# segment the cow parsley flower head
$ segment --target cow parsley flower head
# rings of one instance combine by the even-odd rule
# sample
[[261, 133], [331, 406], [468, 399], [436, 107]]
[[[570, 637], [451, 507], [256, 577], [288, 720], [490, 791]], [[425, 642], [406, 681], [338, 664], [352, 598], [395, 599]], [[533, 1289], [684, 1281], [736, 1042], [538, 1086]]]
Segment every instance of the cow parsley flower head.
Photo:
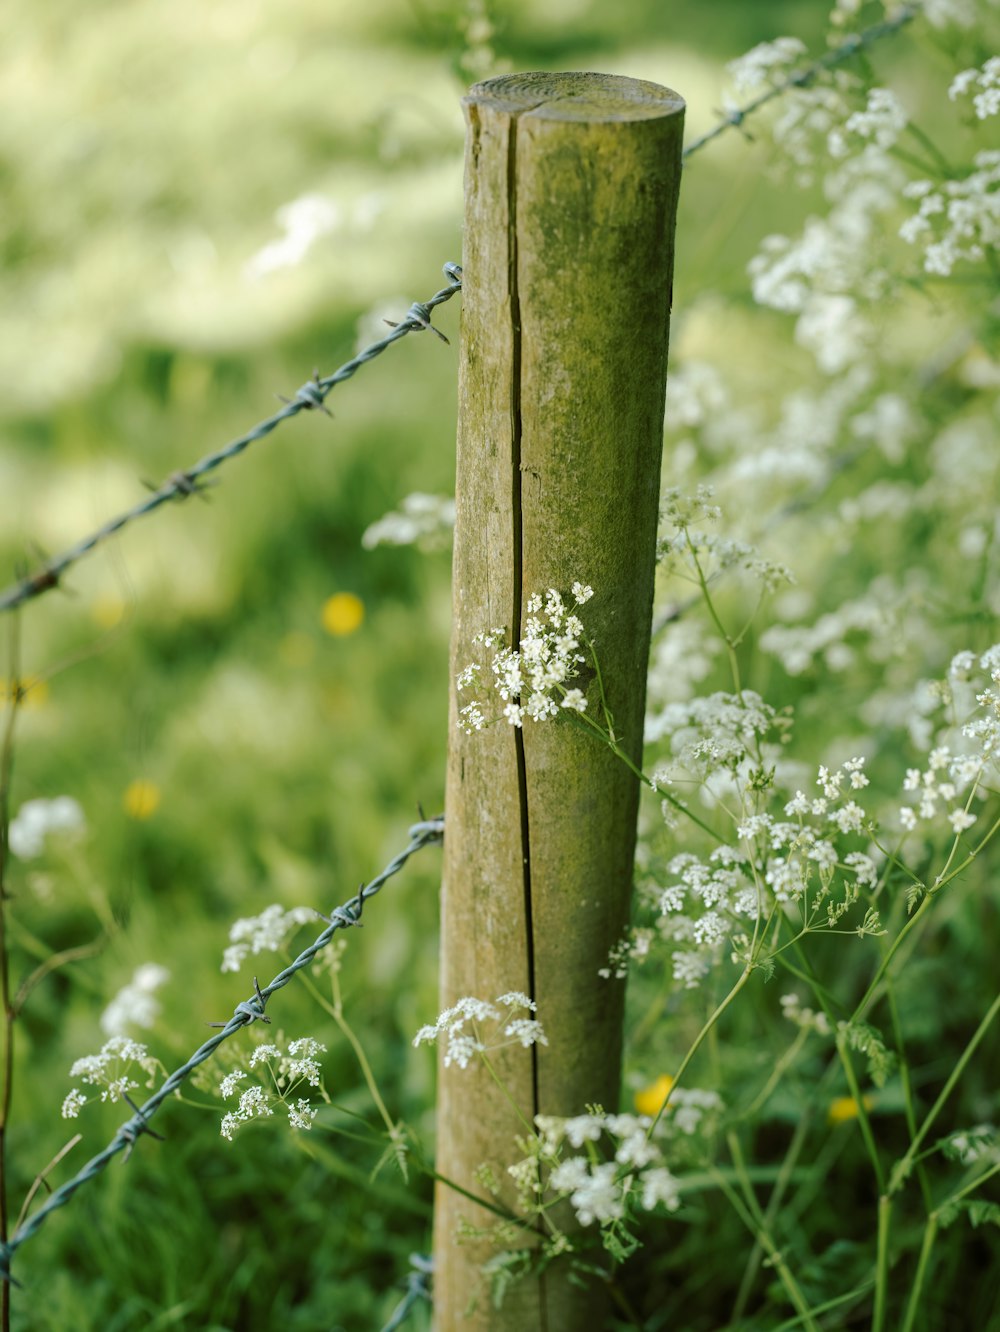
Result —
[[418, 492], [405, 496], [398, 511], [391, 511], [367, 528], [362, 536], [362, 546], [368, 551], [380, 545], [415, 545], [421, 550], [444, 549], [450, 543], [455, 523], [455, 502], [452, 498]]
[[993, 56], [986, 60], [980, 69], [966, 69], [955, 77], [947, 92], [952, 102], [973, 92], [972, 108], [978, 120], [984, 120], [992, 116], [1000, 114], [1000, 56]]
[[414, 1037], [413, 1044], [434, 1043], [443, 1037], [445, 1045], [444, 1066], [456, 1065], [463, 1070], [478, 1053], [484, 1055], [494, 1050], [516, 1044], [526, 1048], [534, 1044], [548, 1045], [542, 1025], [532, 1017], [519, 1014], [533, 1014], [536, 1010], [536, 1004], [521, 992], [509, 992], [499, 997], [492, 1003], [471, 997], [465, 997], [439, 1015], [434, 1024], [422, 1027]]
[[14, 855], [23, 860], [36, 858], [43, 853], [47, 837], [51, 834], [82, 832], [86, 825], [82, 808], [76, 800], [69, 796], [61, 796], [50, 799], [40, 798], [25, 801], [9, 824], [8, 844]]
[[[502, 630], [478, 635], [476, 641], [495, 650], [490, 664], [494, 688], [503, 704], [500, 714], [511, 726], [522, 727], [525, 717], [538, 723], [558, 716], [561, 710], [582, 714], [588, 709], [584, 692], [572, 683], [586, 659], [580, 647], [584, 639], [584, 625], [574, 611], [594, 597], [593, 587], [576, 580], [571, 587], [572, 606], [567, 606], [562, 594], [555, 587], [528, 597], [525, 606], [525, 628], [517, 650], [507, 646], [496, 646]], [[474, 699], [459, 709], [459, 726], [470, 735], [489, 724], [482, 702]], [[481, 666], [476, 662], [462, 668], [455, 681], [459, 693], [479, 684]]]
[[232, 943], [225, 950], [221, 968], [223, 972], [238, 971], [247, 956], [267, 951], [276, 952], [284, 947], [288, 939], [300, 926], [316, 919], [316, 914], [311, 908], [295, 907], [287, 911], [278, 904], [272, 904], [257, 916], [239, 919], [231, 926], [229, 936]]
[[941, 184], [925, 180], [912, 181], [904, 191], [904, 196], [918, 203], [917, 211], [902, 224], [898, 233], [906, 242], [922, 246], [924, 272], [943, 277], [949, 276], [958, 263], [981, 261], [1000, 241], [1000, 151], [990, 150], [978, 153], [973, 160], [974, 170], [963, 179], [947, 180]]
[[[89, 1086], [102, 1088], [100, 1101], [114, 1104], [125, 1099], [141, 1085], [134, 1076], [136, 1066], [146, 1074], [145, 1085], [151, 1088], [160, 1066], [158, 1061], [150, 1057], [146, 1046], [121, 1035], [113, 1035], [97, 1054], [84, 1056], [76, 1060], [70, 1068], [70, 1077], [79, 1079]], [[76, 1118], [89, 1097], [78, 1088], [73, 1088], [64, 1100], [62, 1110], [63, 1117]]]
[[726, 66], [737, 95], [743, 96], [756, 94], [786, 77], [792, 67], [806, 55], [807, 49], [800, 39], [792, 37], [780, 37], [772, 41], [760, 43]]
[[[581, 1225], [611, 1225], [637, 1205], [648, 1211], [662, 1205], [674, 1212], [680, 1205], [679, 1183], [666, 1165], [662, 1140], [682, 1138], [711, 1127], [705, 1115], [717, 1116], [722, 1104], [716, 1093], [693, 1089], [676, 1098], [687, 1120], [683, 1125], [674, 1118], [674, 1107], [654, 1125], [652, 1116], [607, 1112], [595, 1105], [587, 1113], [566, 1118], [540, 1115], [535, 1117], [536, 1137], [522, 1141], [530, 1153], [528, 1158], [510, 1167], [508, 1173], [516, 1180], [522, 1202], [530, 1208], [541, 1191], [566, 1196]], [[584, 1148], [586, 1155], [574, 1155]]]
[[124, 1036], [130, 1027], [152, 1028], [160, 1011], [160, 1004], [156, 997], [156, 991], [170, 979], [170, 972], [160, 965], [150, 962], [142, 965], [136, 969], [131, 980], [114, 997], [102, 1015], [100, 1021], [102, 1029], [110, 1035]]
[[[284, 1109], [293, 1130], [311, 1129], [319, 1109], [306, 1098], [292, 1096], [305, 1087], [316, 1089], [324, 1100], [328, 1099], [323, 1087], [319, 1056], [326, 1052], [326, 1046], [312, 1037], [293, 1039], [283, 1050], [284, 1038], [280, 1033], [276, 1040], [257, 1043], [245, 1060], [246, 1067], [233, 1070], [223, 1077], [217, 1089], [225, 1101], [239, 1094], [237, 1107], [223, 1116], [220, 1132], [230, 1142], [241, 1125], [254, 1119], [274, 1116], [276, 1107]], [[245, 1089], [239, 1085], [253, 1074], [255, 1081]]]

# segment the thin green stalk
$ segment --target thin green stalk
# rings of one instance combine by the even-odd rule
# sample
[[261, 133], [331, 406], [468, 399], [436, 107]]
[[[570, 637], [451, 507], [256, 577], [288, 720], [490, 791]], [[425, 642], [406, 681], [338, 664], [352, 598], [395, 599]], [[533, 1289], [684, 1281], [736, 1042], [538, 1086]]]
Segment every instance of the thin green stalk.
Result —
[[[14, 757], [14, 736], [19, 705], [23, 696], [19, 660], [19, 616], [14, 616], [10, 638], [8, 705], [0, 753], [0, 1003], [3, 1047], [0, 1056], [0, 1186], [0, 1241], [6, 1242], [8, 1235], [7, 1129], [10, 1117], [13, 1092], [14, 1062], [15, 1008], [11, 1001], [11, 982], [7, 935], [7, 899], [6, 873], [9, 845], [10, 794]], [[3, 1280], [0, 1284], [0, 1330], [10, 1332], [10, 1283]]]
[[332, 976], [333, 993], [334, 998], [332, 1003], [325, 998], [319, 989], [305, 973], [300, 973], [300, 978], [321, 1007], [332, 1017], [338, 1028], [350, 1045], [356, 1057], [368, 1090], [391, 1138], [395, 1140], [398, 1134], [397, 1126], [390, 1116], [379, 1090], [370, 1065], [361, 1043], [344, 1016], [338, 975], [334, 972]]
[[[916, 1113], [909, 1068], [905, 1053], [901, 1018], [899, 1012], [895, 987], [890, 978], [887, 982], [886, 990], [895, 1045], [899, 1056], [899, 1068], [904, 1100], [904, 1111], [911, 1140], [917, 1133]], [[933, 1207], [933, 1200], [929, 1181], [922, 1161], [917, 1161], [918, 1178], [926, 1210], [930, 1212]]]
[[[1000, 830], [1000, 816], [998, 816], [979, 842], [960, 863], [948, 872], [943, 871], [886, 951], [876, 973], [855, 1009], [852, 1020], [858, 1020], [870, 1004], [887, 970], [902, 945], [928, 912], [934, 899], [948, 883], [952, 881], [968, 867]], [[950, 865], [957, 843], [956, 839], [946, 865]]]
[[483, 1064], [487, 1069], [500, 1091], [511, 1107], [529, 1135], [534, 1136], [536, 1132], [534, 1125], [525, 1117], [522, 1111], [513, 1098], [505, 1084], [499, 1076], [485, 1052], [480, 1051], [480, 1058]]
[[949, 1196], [935, 1209], [940, 1213], [951, 1207], [968, 1194], [978, 1189], [989, 1179], [1000, 1173], [1000, 1162], [997, 1162], [988, 1170], [965, 1186]]
[[594, 733], [626, 766], [643, 786], [647, 787], [660, 796], [707, 834], [721, 844], [725, 839], [686, 805], [671, 793], [662, 789], [636, 765], [628, 753], [621, 748], [614, 732], [612, 715], [608, 707], [597, 655], [593, 642], [588, 639], [587, 643], [594, 666], [601, 705], [607, 729], [602, 728], [596, 721], [585, 714], [572, 713], [571, 721]]
[[[872, 1282], [867, 1282], [862, 1285], [813, 1307], [810, 1312], [814, 1316], [819, 1316], [857, 1299], [866, 1294], [871, 1287]], [[800, 1316], [781, 1323], [773, 1332], [791, 1332], [795, 1329], [803, 1326], [803, 1320]]]
[[801, 1027], [790, 1045], [776, 1063], [767, 1081], [762, 1089], [746, 1108], [740, 1112], [739, 1117], [742, 1123], [752, 1119], [769, 1098], [772, 1092], [800, 1052], [809, 1036], [809, 1028]]
[[803, 1326], [810, 1332], [820, 1332], [807, 1303], [793, 1275], [767, 1231], [756, 1224], [754, 1216], [725, 1178], [714, 1167], [709, 1166], [715, 1184], [725, 1196], [750, 1233], [765, 1250], [782, 1284], [789, 1299], [799, 1316]]
[[529, 1222], [499, 1205], [472, 1192], [453, 1180], [441, 1174], [418, 1157], [415, 1162], [420, 1170], [432, 1179], [457, 1193], [468, 1200], [498, 1216], [503, 1220], [537, 1236], [538, 1232]]
[[724, 642], [729, 660], [734, 686], [734, 692], [739, 695], [742, 691], [740, 671], [735, 647], [718, 614], [713, 602], [704, 573], [698, 560], [696, 552], [687, 529], [685, 527], [684, 532], [688, 542], [688, 548], [696, 571], [701, 592], [710, 616]]
[[715, 1024], [746, 984], [752, 972], [752, 967], [747, 966], [729, 992], [705, 1022], [695, 1039], [683, 1058], [677, 1072], [673, 1078], [670, 1089], [647, 1132], [647, 1137], [651, 1138], [668, 1104], [673, 1093], [679, 1085], [692, 1059]]
[[[794, 1133], [782, 1163], [764, 1213], [765, 1224], [769, 1230], [773, 1227], [774, 1220], [783, 1199], [785, 1191], [793, 1176], [798, 1159], [804, 1146], [808, 1133], [810, 1116], [808, 1110], [797, 1121]], [[742, 1320], [763, 1254], [763, 1248], [758, 1240], [755, 1244], [748, 1259], [730, 1318], [731, 1324], [737, 1324]]]
[[954, 178], [956, 173], [954, 168], [942, 152], [928, 135], [916, 123], [908, 122], [906, 129], [937, 162], [942, 175], [947, 178]]
[[875, 1290], [872, 1323], [872, 1332], [883, 1332], [886, 1312], [889, 1259], [889, 1240], [892, 1203], [890, 1197], [880, 1194], [878, 1208], [878, 1217]]
[[864, 1098], [842, 1035], [838, 1035], [835, 1044], [856, 1109], [859, 1127], [875, 1173], [877, 1191], [880, 1198], [885, 1190], [884, 1175]]
[[1000, 994], [998, 994], [968, 1043], [920, 1128], [912, 1140], [906, 1153], [893, 1169], [889, 1184], [889, 1191], [892, 1195], [902, 1187], [909, 1175], [919, 1148], [963, 1073], [966, 1066], [1000, 1010]]
[[920, 1306], [920, 1298], [923, 1286], [929, 1271], [930, 1260], [937, 1233], [939, 1221], [937, 1212], [932, 1212], [929, 1216], [925, 1227], [917, 1269], [900, 1332], [911, 1332]]

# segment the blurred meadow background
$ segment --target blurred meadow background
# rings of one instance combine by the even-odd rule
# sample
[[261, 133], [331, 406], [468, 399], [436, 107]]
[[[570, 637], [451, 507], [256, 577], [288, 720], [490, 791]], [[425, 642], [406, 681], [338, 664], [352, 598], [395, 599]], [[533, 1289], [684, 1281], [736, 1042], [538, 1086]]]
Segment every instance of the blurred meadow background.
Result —
[[[664, 82], [687, 98], [689, 140], [717, 122], [732, 59], [786, 33], [822, 55], [830, 6], [807, 0], [626, 0], [368, 1], [267, 0], [71, 5], [62, 0], [20, 0], [0, 15], [0, 245], [0, 568], [7, 583], [267, 415], [314, 372], [329, 373], [442, 285], [441, 264], [462, 259], [462, 91], [475, 79], [511, 69], [596, 69]], [[218, 473], [218, 486], [132, 525], [16, 617], [3, 624], [1, 680], [17, 669], [29, 687], [17, 718], [10, 814], [32, 799], [72, 796], [86, 824], [7, 865], [12, 985], [62, 949], [93, 949], [38, 982], [17, 1024], [7, 1186], [12, 1221], [30, 1184], [78, 1127], [85, 1137], [52, 1174], [65, 1179], [114, 1134], [123, 1107], [89, 1106], [76, 1124], [59, 1117], [71, 1063], [105, 1041], [107, 1006], [147, 963], [163, 968], [153, 1027], [131, 1029], [170, 1070], [249, 994], [249, 977], [219, 970], [232, 923], [276, 904], [332, 909], [401, 849], [418, 807], [440, 812], [448, 735], [449, 542], [363, 548], [363, 533], [412, 494], [452, 495], [460, 296], [434, 314], [452, 344], [411, 335], [330, 395], [332, 417], [305, 412]], [[873, 317], [883, 379], [852, 390], [847, 366], [819, 366], [787, 314], [753, 305], [747, 267], [769, 232], [796, 233], [825, 202], [822, 182], [775, 173], [773, 145], [751, 122], [691, 158], [682, 187], [672, 345], [676, 365], [712, 363], [714, 376], [690, 372], [670, 417], [664, 485], [717, 481], [729, 529], [757, 539], [798, 578], [782, 615], [799, 628], [856, 599], [870, 610], [764, 652], [753, 638], [740, 646], [747, 679], [779, 706], [796, 704], [804, 764], [863, 751], [888, 792], [907, 763], [912, 691], [966, 647], [980, 653], [995, 641], [996, 354], [974, 283], [945, 298], [916, 282], [917, 255], [901, 246], [892, 293]], [[324, 1082], [331, 1098], [310, 1134], [264, 1123], [228, 1144], [218, 1133], [223, 1106], [208, 1087], [191, 1086], [155, 1123], [163, 1134], [85, 1188], [17, 1255], [13, 1326], [41, 1330], [379, 1328], [397, 1305], [410, 1254], [430, 1248], [431, 1181], [379, 1165], [386, 1143], [355, 1053], [303, 986], [291, 985], [270, 1006], [276, 1031], [325, 1041]], [[438, 851], [425, 851], [388, 885], [349, 940], [339, 977], [344, 1007], [391, 1113], [433, 1146], [433, 1057], [410, 1041], [436, 1012]], [[956, 887], [906, 992], [923, 1080], [933, 1088], [978, 1020], [995, 971], [996, 891], [985, 872]], [[741, 1229], [700, 1199], [691, 1222], [655, 1220], [627, 1284], [632, 1327], [721, 1328], [713, 1291]], [[865, 79], [892, 82], [914, 117], [924, 111], [948, 145], [970, 132], [943, 93], [956, 70], [982, 62], [976, 31], [912, 26], [864, 56]], [[801, 1193], [827, 1240], [814, 1291], [857, 1278], [855, 1140], [831, 1120], [825, 1168], [844, 1153], [847, 1189]], [[637, 978], [628, 1096], [666, 1070], [688, 1019], [661, 976]], [[722, 688], [719, 659], [684, 621], [653, 662], [664, 707], [677, 680]], [[725, 1056], [750, 1083], [778, 1057], [762, 1013], [779, 1011], [777, 983], [732, 1032]], [[910, 398], [920, 397], [897, 447], [848, 424], [887, 392]], [[996, 1117], [996, 1082], [973, 1072], [962, 1123]], [[996, 1258], [979, 1231], [948, 1260], [956, 1290], [965, 1264]], [[739, 584], [721, 595], [735, 621], [756, 599]], [[788, 1100], [763, 1132], [777, 1137], [798, 1112]], [[263, 984], [281, 965], [268, 953], [253, 962]], [[971, 1327], [998, 1326], [986, 1294]], [[966, 422], [946, 444], [933, 443], [955, 412]], [[824, 466], [795, 466], [804, 439]], [[751, 467], [769, 449], [785, 462]], [[642, 865], [655, 874], [653, 834]]]

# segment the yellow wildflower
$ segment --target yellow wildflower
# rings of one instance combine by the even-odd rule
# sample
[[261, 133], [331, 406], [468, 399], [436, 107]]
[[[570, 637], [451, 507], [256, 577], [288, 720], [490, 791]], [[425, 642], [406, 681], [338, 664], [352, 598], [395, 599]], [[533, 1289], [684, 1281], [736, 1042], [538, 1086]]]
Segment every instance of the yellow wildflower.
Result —
[[157, 811], [162, 799], [162, 792], [156, 784], [146, 779], [136, 779], [126, 788], [123, 798], [124, 809], [130, 818], [140, 821], [150, 818]]
[[335, 636], [347, 636], [355, 632], [363, 621], [365, 612], [364, 603], [353, 593], [342, 592], [335, 594], [326, 600], [323, 606], [321, 616], [323, 625], [327, 632]]
[[[834, 1099], [829, 1106], [827, 1116], [829, 1125], [835, 1126], [858, 1117], [859, 1111], [858, 1103], [853, 1096], [842, 1096]], [[861, 1098], [865, 1110], [870, 1112], [874, 1103], [872, 1097], [866, 1094]]]
[[662, 1110], [673, 1087], [674, 1079], [668, 1075], [662, 1074], [652, 1084], [636, 1093], [634, 1099], [635, 1108], [639, 1114], [655, 1117]]

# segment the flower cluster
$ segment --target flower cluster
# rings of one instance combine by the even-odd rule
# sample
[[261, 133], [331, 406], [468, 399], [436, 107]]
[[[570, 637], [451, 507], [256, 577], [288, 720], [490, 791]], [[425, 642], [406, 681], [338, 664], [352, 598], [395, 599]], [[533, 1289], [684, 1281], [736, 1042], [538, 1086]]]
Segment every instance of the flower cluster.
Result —
[[[326, 1052], [326, 1046], [310, 1037], [290, 1041], [284, 1053], [278, 1043], [262, 1043], [255, 1046], [244, 1069], [233, 1070], [223, 1078], [219, 1086], [219, 1094], [227, 1100], [239, 1093], [239, 1100], [235, 1110], [225, 1113], [221, 1123], [221, 1135], [231, 1142], [239, 1126], [254, 1119], [273, 1116], [276, 1103], [283, 1108], [293, 1129], [310, 1130], [319, 1110], [305, 1097], [293, 1095], [304, 1086], [318, 1090], [324, 1099], [328, 1099], [322, 1085], [319, 1055]], [[258, 1081], [241, 1090], [240, 1084], [259, 1068], [264, 1070], [266, 1082]]]
[[[133, 1077], [132, 1066], [138, 1066], [147, 1076], [146, 1087], [153, 1087], [155, 1074], [160, 1070], [159, 1062], [150, 1056], [146, 1046], [116, 1034], [106, 1042], [98, 1054], [81, 1057], [70, 1068], [70, 1078], [80, 1078], [84, 1084], [103, 1088], [99, 1098], [102, 1102], [116, 1103], [126, 1098], [141, 1085]], [[79, 1088], [73, 1088], [64, 1099], [62, 1112], [63, 1118], [75, 1118], [90, 1098]]]
[[[526, 627], [517, 652], [504, 646], [496, 649], [491, 662], [494, 687], [505, 704], [502, 714], [511, 725], [521, 727], [525, 715], [537, 722], [557, 716], [561, 708], [583, 714], [588, 704], [581, 688], [571, 686], [586, 658], [580, 650], [584, 629], [579, 617], [565, 606], [562, 595], [552, 587], [544, 596], [536, 593], [528, 597]], [[459, 712], [460, 724], [468, 735], [489, 724], [481, 704], [474, 701], [462, 707]], [[457, 687], [460, 692], [478, 683], [481, 668], [477, 663], [463, 668], [457, 678]], [[593, 595], [593, 588], [575, 581], [571, 592], [576, 606], [583, 606]], [[477, 636], [476, 641], [494, 649], [504, 633], [501, 628]]]
[[945, 1155], [965, 1166], [969, 1166], [981, 1161], [1000, 1163], [1000, 1133], [995, 1125], [986, 1123], [977, 1125], [972, 1128], [954, 1132], [941, 1144]]
[[367, 551], [382, 545], [400, 546], [413, 544], [423, 551], [446, 548], [451, 539], [455, 523], [455, 500], [448, 497], [417, 492], [404, 497], [398, 511], [389, 512], [366, 529], [362, 537], [362, 545]]
[[1000, 113], [1000, 57], [995, 56], [986, 60], [980, 69], [968, 69], [958, 74], [954, 79], [948, 90], [948, 96], [953, 101], [966, 96], [974, 89], [973, 110], [978, 119], [983, 120]]
[[867, 312], [886, 291], [889, 276], [878, 261], [880, 239], [885, 230], [884, 215], [896, 209], [903, 177], [900, 169], [874, 141], [859, 154], [848, 159], [826, 182], [827, 194], [833, 202], [825, 217], [810, 216], [798, 238], [777, 234], [765, 237], [748, 267], [754, 299], [762, 305], [797, 316], [795, 340], [813, 354], [820, 369], [828, 375], [840, 374], [850, 366], [863, 361], [874, 337], [874, 325]]
[[850, 150], [848, 144], [849, 136], [855, 135], [864, 141], [873, 143], [878, 149], [887, 150], [893, 146], [908, 123], [907, 114], [895, 94], [889, 89], [876, 87], [868, 90], [866, 109], [849, 114], [842, 131], [832, 131], [828, 138], [828, 149], [834, 158], [845, 157]]
[[[453, 1007], [441, 1013], [433, 1025], [425, 1025], [416, 1034], [412, 1044], [435, 1043], [440, 1037], [445, 1039], [444, 1066], [456, 1065], [463, 1070], [476, 1055], [484, 1055], [497, 1049], [516, 1044], [526, 1048], [534, 1044], [548, 1045], [548, 1041], [540, 1023], [532, 1018], [517, 1015], [536, 1012], [536, 1004], [521, 992], [510, 992], [498, 997], [494, 1003], [470, 997], [461, 998]], [[483, 1024], [492, 1024], [486, 1031]]]
[[756, 758], [758, 741], [780, 726], [780, 719], [773, 708], [752, 691], [745, 690], [739, 695], [720, 692], [704, 697], [669, 704], [658, 714], [647, 719], [645, 737], [648, 742], [670, 736], [674, 758], [687, 770], [705, 776], [719, 769], [734, 769], [746, 760]]
[[924, 271], [939, 276], [949, 276], [957, 263], [980, 261], [1000, 243], [1000, 151], [988, 150], [977, 153], [973, 160], [974, 170], [963, 179], [946, 181], [939, 185], [929, 180], [912, 181], [904, 190], [905, 197], [919, 202], [918, 211], [904, 222], [899, 231], [900, 236], [909, 243], [922, 245]]
[[800, 39], [792, 37], [780, 37], [772, 41], [760, 43], [727, 65], [727, 71], [737, 94], [744, 96], [756, 94], [785, 79], [791, 70], [807, 53], [807, 49]]
[[[1000, 644], [994, 645], [978, 657], [967, 649], [953, 656], [945, 679], [928, 689], [928, 710], [945, 704], [953, 715], [968, 717], [962, 726], [934, 733], [929, 721], [926, 729], [928, 752], [924, 765], [907, 768], [902, 788], [912, 799], [898, 810], [899, 825], [909, 833], [922, 824], [934, 823], [943, 812], [955, 836], [975, 825], [976, 817], [971, 808], [987, 768], [996, 771], [1000, 757]], [[982, 671], [989, 681], [983, 688], [975, 678]]]
[[671, 1213], [681, 1206], [681, 1184], [667, 1165], [667, 1152], [681, 1139], [711, 1133], [723, 1106], [718, 1094], [697, 1089], [675, 1089], [666, 1112], [656, 1120], [649, 1115], [611, 1114], [592, 1106], [587, 1113], [568, 1118], [539, 1115], [535, 1118], [536, 1135], [518, 1140], [526, 1155], [507, 1169], [517, 1186], [520, 1205], [527, 1212], [547, 1207], [567, 1199], [582, 1226], [614, 1227], [638, 1207], [647, 1212], [661, 1206]]
[[296, 907], [286, 910], [277, 904], [272, 904], [256, 917], [238, 919], [230, 929], [230, 946], [225, 949], [221, 968], [223, 972], [235, 972], [239, 970], [247, 956], [266, 952], [276, 952], [282, 949], [291, 935], [302, 925], [316, 920], [316, 912], [310, 908]]
[[[623, 978], [630, 962], [642, 962], [658, 940], [670, 950], [673, 980], [682, 988], [696, 989], [722, 957], [728, 942], [741, 957], [745, 929], [781, 910], [797, 909], [804, 929], [834, 929], [844, 916], [879, 879], [875, 861], [867, 851], [839, 849], [834, 838], [865, 833], [868, 815], [850, 795], [868, 786], [863, 758], [855, 757], [834, 770], [821, 765], [816, 779], [821, 793], [810, 797], [800, 790], [784, 805], [784, 820], [764, 811], [745, 814], [735, 827], [739, 845], [719, 845], [705, 858], [684, 851], [666, 863], [663, 879], [655, 891], [657, 916], [654, 930], [636, 925], [612, 948], [602, 978]], [[870, 907], [855, 932], [865, 936], [882, 932], [877, 913]], [[746, 786], [746, 774], [740, 773], [737, 786]], [[833, 895], [839, 871], [839, 894]]]
[[145, 963], [137, 968], [130, 982], [116, 994], [102, 1015], [100, 1021], [102, 1029], [110, 1035], [124, 1036], [130, 1026], [152, 1028], [161, 1009], [155, 992], [170, 979], [170, 971], [156, 963]]
[[947, 817], [954, 833], [959, 834], [975, 824], [975, 817], [957, 798], [976, 782], [982, 771], [982, 762], [972, 755], [953, 755], [947, 745], [941, 745], [932, 750], [928, 757], [926, 769], [908, 768], [903, 784], [903, 791], [916, 793], [917, 803], [902, 806], [899, 812], [900, 825], [907, 831], [915, 829], [920, 821], [934, 820], [939, 813], [939, 802], [949, 809]]
[[52, 833], [76, 833], [82, 831], [86, 825], [83, 810], [77, 801], [68, 795], [50, 799], [38, 798], [24, 802], [10, 823], [8, 833], [8, 844], [14, 855], [23, 860], [36, 858], [43, 853], [47, 836]]
[[800, 997], [794, 992], [780, 996], [782, 1016], [802, 1030], [812, 1031], [821, 1036], [830, 1036], [832, 1032], [829, 1021], [825, 1013], [803, 1005]]
[[744, 541], [712, 534], [698, 533], [686, 527], [661, 539], [657, 548], [657, 560], [669, 564], [674, 572], [681, 572], [685, 560], [696, 557], [703, 573], [710, 576], [731, 569], [743, 569], [757, 580], [764, 590], [773, 590], [781, 584], [795, 582], [787, 566], [771, 561], [760, 555], [756, 547]]
[[901, 622], [906, 611], [909, 596], [890, 575], [884, 574], [873, 579], [866, 595], [845, 602], [822, 615], [812, 623], [772, 625], [760, 635], [760, 649], [777, 656], [788, 675], [800, 675], [812, 668], [818, 657], [831, 672], [845, 672], [857, 661], [858, 649], [855, 644], [864, 645], [872, 656], [879, 659], [898, 654], [905, 645]]

